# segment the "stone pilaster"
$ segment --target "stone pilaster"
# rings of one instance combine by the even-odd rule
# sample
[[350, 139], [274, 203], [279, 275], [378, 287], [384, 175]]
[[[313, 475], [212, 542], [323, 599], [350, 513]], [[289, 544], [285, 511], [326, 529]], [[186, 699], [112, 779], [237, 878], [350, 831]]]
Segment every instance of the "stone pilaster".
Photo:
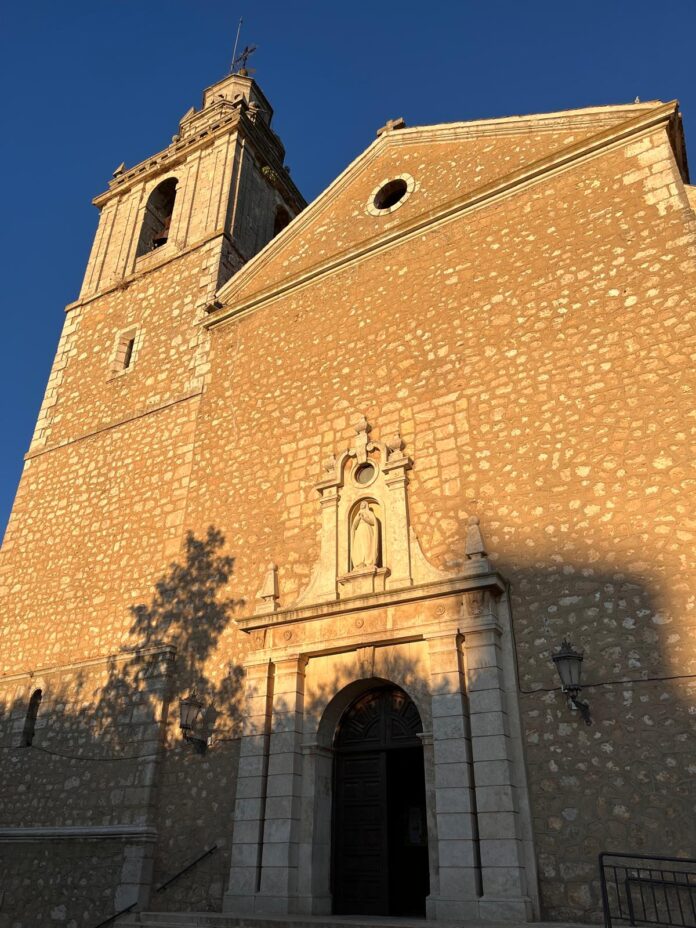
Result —
[[299, 830], [299, 859], [297, 911], [306, 914], [331, 914], [332, 898], [329, 890], [330, 886], [332, 848], [331, 842], [332, 836], [331, 816], [326, 814], [326, 799], [332, 787], [334, 751], [314, 741], [303, 745], [302, 812]]
[[523, 920], [531, 917], [531, 903], [528, 897], [521, 824], [519, 817], [513, 746], [510, 734], [501, 643], [502, 630], [497, 620], [495, 600], [490, 590], [480, 589], [464, 594], [465, 616], [463, 625], [467, 691], [469, 702], [469, 713], [481, 865], [482, 897], [479, 902], [479, 913], [482, 918], [506, 920], [515, 917]]
[[224, 911], [242, 914], [253, 913], [256, 894], [259, 890], [267, 796], [268, 754], [270, 734], [270, 705], [273, 695], [273, 667], [266, 659], [247, 664], [246, 691], [246, 718], [240, 747], [229, 885], [224, 902]]
[[276, 662], [268, 766], [266, 813], [263, 834], [260, 889], [254, 911], [267, 914], [285, 914], [293, 910], [298, 888], [299, 840], [302, 776], [302, 742], [305, 658], [295, 656]]
[[439, 887], [434, 891], [432, 886], [428, 904], [428, 918], [439, 919], [458, 918], [467, 910], [467, 903], [475, 902], [480, 893], [477, 829], [473, 788], [471, 747], [464, 698], [464, 680], [458, 631], [452, 628], [428, 639], [432, 699], [432, 756], [434, 775], [436, 834], [429, 836], [431, 842], [436, 841], [439, 864]]
[[388, 462], [383, 465], [384, 477], [389, 499], [389, 511], [390, 517], [387, 523], [387, 550], [389, 554], [389, 565], [391, 573], [387, 582], [388, 588], [398, 588], [412, 584], [409, 542], [410, 538], [406, 487], [408, 483], [407, 468], [411, 466], [409, 459], [399, 453], [398, 457], [392, 456]]

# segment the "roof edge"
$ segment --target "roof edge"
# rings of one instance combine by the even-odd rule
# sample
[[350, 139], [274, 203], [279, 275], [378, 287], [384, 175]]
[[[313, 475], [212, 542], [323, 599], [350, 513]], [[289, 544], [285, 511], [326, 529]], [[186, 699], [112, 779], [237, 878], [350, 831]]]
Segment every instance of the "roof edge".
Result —
[[[635, 115], [627, 121], [615, 124], [592, 136], [562, 148], [477, 190], [466, 193], [432, 211], [422, 214], [403, 227], [363, 243], [344, 254], [337, 254], [328, 262], [308, 268], [293, 277], [287, 278], [270, 288], [253, 294], [240, 306], [229, 309], [229, 303], [237, 290], [284, 245], [302, 230], [321, 210], [331, 196], [366, 162], [389, 143], [401, 144], [404, 134], [422, 131], [418, 129], [402, 129], [382, 134], [364, 151], [303, 211], [275, 238], [270, 242], [220, 288], [216, 295], [217, 301], [224, 304], [203, 323], [210, 327], [294, 287], [341, 264], [351, 261], [364, 252], [379, 248], [465, 209], [506, 193], [524, 183], [566, 166], [611, 145], [663, 123], [667, 125], [674, 149], [680, 123], [678, 102], [674, 100], [654, 106], [646, 104], [632, 104]], [[443, 124], [447, 133], [455, 126], [468, 124]]]

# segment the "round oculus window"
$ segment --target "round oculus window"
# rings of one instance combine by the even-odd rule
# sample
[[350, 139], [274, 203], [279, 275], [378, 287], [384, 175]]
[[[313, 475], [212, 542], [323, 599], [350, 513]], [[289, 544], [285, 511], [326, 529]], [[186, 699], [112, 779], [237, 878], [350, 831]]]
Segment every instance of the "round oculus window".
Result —
[[401, 178], [396, 178], [381, 186], [375, 195], [373, 202], [376, 209], [382, 211], [390, 209], [402, 200], [408, 191], [408, 185], [405, 179]]
[[354, 479], [358, 484], [363, 486], [369, 484], [376, 475], [376, 469], [374, 465], [368, 462], [361, 465], [354, 471]]
[[385, 216], [400, 208], [417, 188], [418, 184], [410, 174], [405, 173], [399, 176], [384, 179], [371, 191], [366, 207], [367, 212], [374, 216]]

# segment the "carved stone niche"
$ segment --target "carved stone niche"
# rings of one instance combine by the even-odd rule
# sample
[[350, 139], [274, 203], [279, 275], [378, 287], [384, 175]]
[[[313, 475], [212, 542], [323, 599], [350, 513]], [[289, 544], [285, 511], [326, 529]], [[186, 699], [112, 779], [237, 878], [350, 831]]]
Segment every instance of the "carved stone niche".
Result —
[[323, 465], [327, 477], [315, 486], [320, 496], [321, 518], [320, 557], [309, 585], [295, 605], [329, 601], [411, 586], [413, 582], [412, 561], [412, 539], [409, 527], [407, 499], [408, 471], [412, 462], [403, 452], [403, 443], [398, 433], [386, 442], [372, 438], [370, 426], [363, 415], [355, 426], [354, 446], [343, 453], [338, 459], [332, 458]]

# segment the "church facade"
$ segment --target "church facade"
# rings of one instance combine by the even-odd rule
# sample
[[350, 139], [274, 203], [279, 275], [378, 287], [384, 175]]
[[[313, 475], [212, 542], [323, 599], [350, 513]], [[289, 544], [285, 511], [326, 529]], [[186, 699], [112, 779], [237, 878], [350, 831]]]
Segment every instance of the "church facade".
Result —
[[[81, 293], [66, 309], [66, 319], [2, 550], [0, 926], [93, 925], [121, 910], [224, 912], [234, 916], [353, 915], [508, 921], [597, 921], [602, 911], [596, 857], [602, 850], [688, 856], [696, 840], [693, 399], [696, 219], [678, 106], [657, 101], [410, 129], [397, 119], [309, 206], [290, 178], [267, 98], [242, 71], [205, 90], [202, 108], [186, 113], [169, 147], [131, 169], [121, 165], [96, 203], [101, 214]], [[583, 652], [581, 699], [562, 691], [554, 660], [563, 646]]]

